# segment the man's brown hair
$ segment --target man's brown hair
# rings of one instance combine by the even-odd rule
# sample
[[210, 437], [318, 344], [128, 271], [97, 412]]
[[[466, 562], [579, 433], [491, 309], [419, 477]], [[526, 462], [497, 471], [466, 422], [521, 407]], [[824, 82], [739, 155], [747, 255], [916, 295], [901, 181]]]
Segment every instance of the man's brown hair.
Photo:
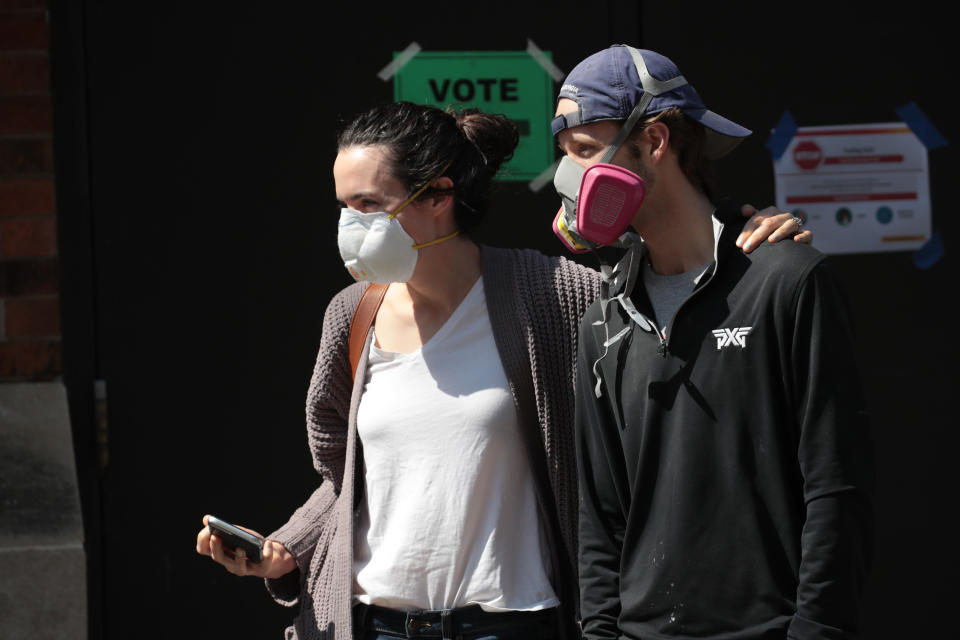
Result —
[[711, 201], [714, 195], [712, 165], [710, 158], [706, 154], [706, 134], [704, 126], [685, 115], [678, 107], [670, 107], [647, 120], [632, 133], [631, 139], [639, 135], [646, 126], [655, 122], [663, 122], [670, 131], [670, 146], [677, 155], [679, 165], [687, 179]]

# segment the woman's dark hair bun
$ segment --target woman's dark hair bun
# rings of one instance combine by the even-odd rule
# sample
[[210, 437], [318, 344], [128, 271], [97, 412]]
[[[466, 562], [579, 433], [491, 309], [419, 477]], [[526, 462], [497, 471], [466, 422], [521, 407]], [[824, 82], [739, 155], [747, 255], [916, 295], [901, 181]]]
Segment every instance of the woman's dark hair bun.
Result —
[[459, 111], [448, 109], [448, 113], [452, 113], [457, 121], [457, 125], [464, 134], [468, 141], [476, 147], [481, 154], [485, 163], [495, 173], [503, 163], [510, 160], [519, 142], [519, 132], [517, 127], [510, 119], [503, 115], [483, 112], [476, 108], [467, 108]]

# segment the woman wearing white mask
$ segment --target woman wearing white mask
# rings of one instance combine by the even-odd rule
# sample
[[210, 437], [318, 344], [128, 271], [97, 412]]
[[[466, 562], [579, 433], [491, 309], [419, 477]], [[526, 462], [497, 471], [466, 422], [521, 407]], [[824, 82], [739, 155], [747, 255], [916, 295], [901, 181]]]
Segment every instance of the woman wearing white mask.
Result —
[[[233, 556], [204, 528], [198, 536], [198, 552], [210, 555], [234, 573], [263, 576], [274, 598], [287, 605], [299, 601], [300, 613], [286, 638], [367, 639], [405, 637], [520, 639], [577, 638], [575, 565], [577, 497], [573, 439], [573, 377], [578, 319], [599, 292], [597, 273], [568, 260], [526, 250], [483, 248], [469, 238], [486, 208], [497, 171], [518, 144], [517, 129], [507, 118], [469, 110], [453, 114], [419, 104], [393, 103], [364, 112], [341, 132], [334, 169], [337, 197], [342, 203], [338, 240], [345, 266], [358, 282], [341, 291], [327, 307], [321, 345], [307, 400], [308, 437], [314, 464], [324, 481], [286, 525], [267, 537], [260, 564]], [[347, 336], [355, 309], [369, 282], [389, 284], [352, 381]], [[756, 233], [764, 237], [779, 225], [767, 224]], [[790, 215], [782, 214], [773, 220], [789, 226]]]

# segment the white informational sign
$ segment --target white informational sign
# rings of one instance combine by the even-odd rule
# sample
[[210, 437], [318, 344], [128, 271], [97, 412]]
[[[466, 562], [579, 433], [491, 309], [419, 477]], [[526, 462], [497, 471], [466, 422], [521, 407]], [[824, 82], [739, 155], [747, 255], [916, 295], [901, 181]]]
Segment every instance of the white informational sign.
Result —
[[774, 161], [776, 202], [781, 211], [793, 211], [814, 234], [814, 247], [827, 254], [916, 250], [932, 236], [927, 149], [905, 123], [800, 127], [779, 160]]

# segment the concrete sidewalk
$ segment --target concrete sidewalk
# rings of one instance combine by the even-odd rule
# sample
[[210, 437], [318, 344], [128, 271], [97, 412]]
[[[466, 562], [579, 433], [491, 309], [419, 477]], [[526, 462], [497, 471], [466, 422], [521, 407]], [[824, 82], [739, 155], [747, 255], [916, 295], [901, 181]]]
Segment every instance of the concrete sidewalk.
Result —
[[0, 638], [7, 640], [85, 639], [87, 635], [86, 570], [81, 511], [65, 388], [60, 382], [38, 383], [0, 383]]

